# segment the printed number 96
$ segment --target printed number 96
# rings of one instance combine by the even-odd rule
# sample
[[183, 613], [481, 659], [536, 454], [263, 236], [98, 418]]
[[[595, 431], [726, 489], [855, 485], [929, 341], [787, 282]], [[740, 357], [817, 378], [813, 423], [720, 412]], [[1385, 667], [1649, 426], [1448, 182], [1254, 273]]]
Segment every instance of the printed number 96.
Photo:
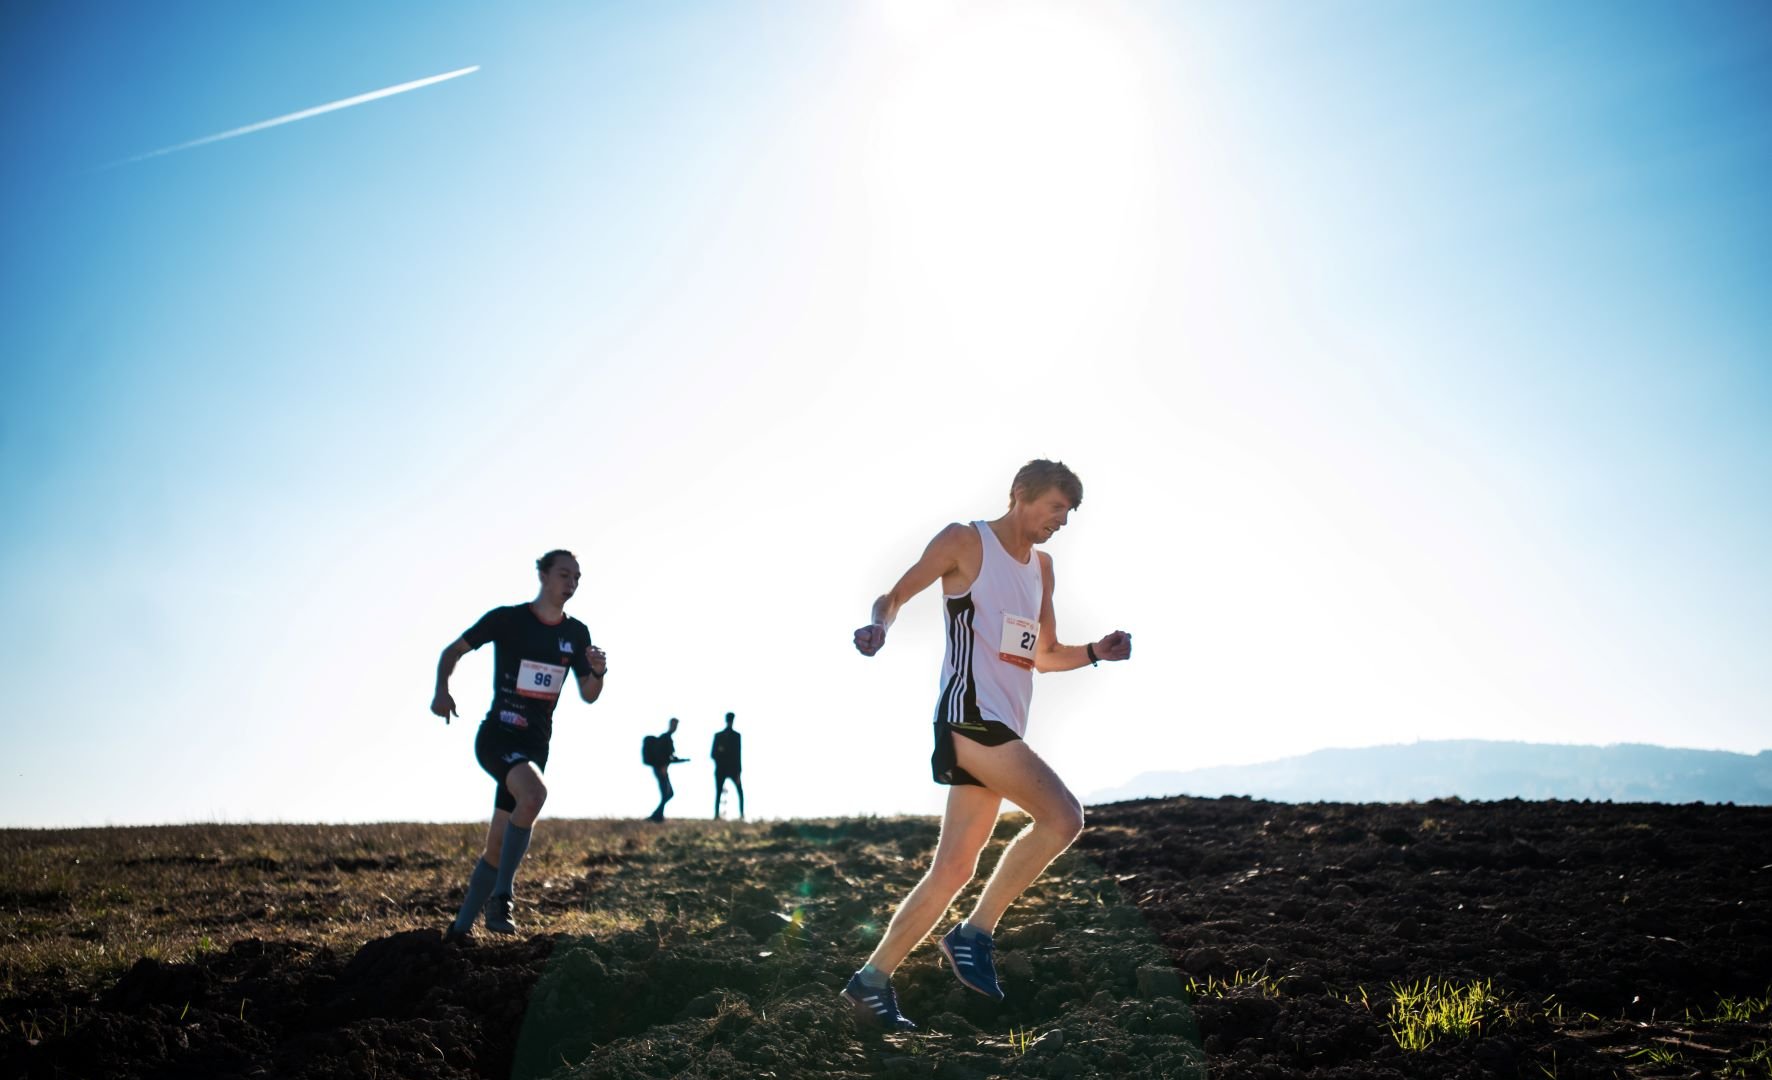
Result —
[[1030, 632], [1023, 632], [1021, 639], [1021, 648], [1025, 650], [1031, 650], [1035, 640], [1035, 634]]
[[533, 680], [535, 685], [547, 687], [551, 686], [552, 680], [551, 674], [542, 672], [536, 672], [533, 676]]

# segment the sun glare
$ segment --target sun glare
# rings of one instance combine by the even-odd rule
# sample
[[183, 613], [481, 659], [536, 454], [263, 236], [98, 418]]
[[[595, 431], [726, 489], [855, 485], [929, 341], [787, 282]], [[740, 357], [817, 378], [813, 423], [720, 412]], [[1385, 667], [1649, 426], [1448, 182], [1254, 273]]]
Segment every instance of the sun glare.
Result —
[[1154, 212], [1155, 136], [1137, 53], [1124, 28], [1086, 6], [1015, 5], [959, 9], [919, 7], [917, 29], [882, 96], [870, 176], [883, 239], [912, 286], [958, 327], [991, 327], [996, 335], [1020, 327], [1041, 340], [1072, 336], [1086, 321], [1112, 313], [1140, 293], [1139, 270], [1150, 246], [1142, 219]]

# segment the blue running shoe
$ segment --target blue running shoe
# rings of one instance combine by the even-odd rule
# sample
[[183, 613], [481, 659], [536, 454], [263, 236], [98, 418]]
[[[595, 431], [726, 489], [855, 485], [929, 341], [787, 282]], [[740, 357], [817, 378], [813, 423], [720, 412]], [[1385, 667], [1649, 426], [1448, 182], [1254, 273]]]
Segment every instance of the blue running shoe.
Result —
[[994, 943], [988, 934], [967, 935], [962, 933], [962, 926], [958, 925], [941, 939], [939, 946], [959, 981], [968, 988], [996, 1001], [1002, 1001], [1005, 995], [998, 983], [993, 961]]
[[882, 988], [877, 988], [864, 983], [858, 971], [847, 984], [841, 995], [853, 1006], [859, 1024], [890, 1031], [908, 1031], [916, 1029], [916, 1025], [899, 1011], [895, 993], [890, 984]]

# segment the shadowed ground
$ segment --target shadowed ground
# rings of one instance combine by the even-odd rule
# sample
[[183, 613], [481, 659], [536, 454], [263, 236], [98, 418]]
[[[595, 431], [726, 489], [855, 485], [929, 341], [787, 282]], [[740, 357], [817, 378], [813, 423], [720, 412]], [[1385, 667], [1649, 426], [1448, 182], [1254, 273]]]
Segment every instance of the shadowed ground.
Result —
[[[523, 936], [452, 949], [439, 941], [479, 842], [480, 826], [211, 826], [0, 833], [0, 1076], [588, 1077], [997, 1076], [1771, 1076], [1772, 810], [1524, 802], [1298, 806], [1227, 799], [1128, 803], [1094, 809], [1082, 840], [1002, 923], [999, 959], [1011, 999], [1000, 1007], [960, 990], [925, 947], [899, 973], [900, 998], [923, 1032], [886, 1038], [859, 1034], [834, 995], [924, 867], [936, 832], [932, 819], [871, 819], [763, 824], [543, 821], [518, 888]], [[1020, 822], [1006, 818], [984, 860], [987, 869]]]

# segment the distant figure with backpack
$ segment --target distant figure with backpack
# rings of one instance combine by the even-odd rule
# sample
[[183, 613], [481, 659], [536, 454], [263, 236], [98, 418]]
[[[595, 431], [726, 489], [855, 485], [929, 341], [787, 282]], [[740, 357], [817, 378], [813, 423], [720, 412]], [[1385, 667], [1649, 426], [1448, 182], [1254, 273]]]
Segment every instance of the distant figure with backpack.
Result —
[[675, 794], [668, 776], [669, 764], [686, 762], [688, 759], [675, 756], [673, 736], [679, 725], [678, 718], [672, 717], [667, 732], [660, 735], [646, 735], [643, 740], [642, 752], [643, 762], [653, 770], [660, 792], [659, 804], [648, 820], [655, 822], [663, 822], [665, 805]]
[[728, 712], [725, 716], [725, 729], [716, 733], [713, 739], [711, 757], [715, 764], [716, 797], [714, 819], [719, 819], [725, 783], [730, 779], [737, 792], [739, 818], [744, 818], [744, 793], [741, 780], [742, 761], [741, 736], [734, 728], [734, 713]]

